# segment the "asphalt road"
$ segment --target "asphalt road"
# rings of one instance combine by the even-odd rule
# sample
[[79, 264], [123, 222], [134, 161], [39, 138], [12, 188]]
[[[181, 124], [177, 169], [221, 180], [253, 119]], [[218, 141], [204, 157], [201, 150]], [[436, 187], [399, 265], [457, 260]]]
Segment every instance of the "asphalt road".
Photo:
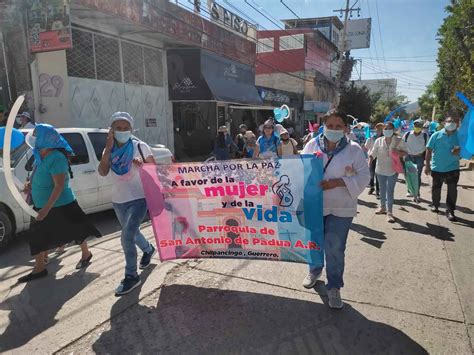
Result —
[[[18, 353], [193, 353], [373, 353], [434, 353], [471, 354], [474, 334], [473, 274], [474, 246], [474, 172], [463, 172], [459, 190], [459, 223], [450, 223], [445, 216], [431, 213], [428, 206], [429, 186], [422, 187], [422, 204], [417, 205], [405, 198], [405, 185], [397, 184], [395, 214], [398, 222], [390, 226], [383, 216], [374, 216], [377, 199], [364, 193], [361, 197], [359, 213], [350, 232], [346, 254], [345, 288], [341, 292], [347, 306], [339, 312], [327, 308], [323, 279], [312, 291], [302, 288], [301, 283], [306, 271], [305, 265], [279, 262], [203, 259], [160, 263], [156, 256], [153, 267], [142, 273], [144, 284], [136, 291], [122, 298], [115, 298], [113, 291], [123, 276], [124, 261], [119, 238], [119, 228], [112, 211], [93, 215], [94, 222], [106, 236], [90, 241], [93, 262], [86, 270], [78, 271], [73, 269], [80, 256], [79, 247], [69, 247], [64, 255], [51, 258], [48, 277], [26, 285], [16, 285], [16, 279], [30, 270], [32, 263], [25, 237], [19, 239], [0, 255], [0, 351]], [[153, 239], [150, 225], [144, 222], [143, 231], [149, 239]]]

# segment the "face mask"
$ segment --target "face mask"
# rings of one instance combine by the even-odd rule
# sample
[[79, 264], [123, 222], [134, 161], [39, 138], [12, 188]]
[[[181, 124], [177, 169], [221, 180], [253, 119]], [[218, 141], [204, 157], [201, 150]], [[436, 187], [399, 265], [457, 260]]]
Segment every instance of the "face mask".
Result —
[[445, 129], [448, 131], [452, 131], [456, 130], [457, 127], [456, 124], [457, 123], [451, 122], [445, 124]]
[[383, 130], [383, 134], [385, 137], [389, 137], [389, 138], [393, 136], [394, 132], [393, 130]]
[[22, 120], [21, 117], [17, 116], [15, 119], [16, 123], [21, 125], [22, 124]]
[[416, 133], [420, 133], [422, 130], [422, 128], [418, 127], [414, 127], [414, 132]]
[[114, 136], [118, 143], [123, 144], [127, 142], [131, 137], [131, 131], [121, 131], [123, 132], [118, 131], [114, 131]]
[[328, 140], [329, 141], [333, 143], [336, 143], [343, 138], [345, 134], [343, 130], [332, 130], [325, 127], [324, 130], [324, 135]]

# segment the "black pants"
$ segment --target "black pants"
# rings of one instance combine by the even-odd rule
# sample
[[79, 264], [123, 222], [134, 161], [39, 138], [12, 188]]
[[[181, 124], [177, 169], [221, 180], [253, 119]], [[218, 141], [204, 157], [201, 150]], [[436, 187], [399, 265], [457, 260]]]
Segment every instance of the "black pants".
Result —
[[370, 182], [369, 184], [372, 189], [375, 186], [377, 194], [379, 191], [379, 185], [377, 177], [375, 173], [376, 164], [376, 160], [378, 159], [373, 159], [373, 160], [370, 166]]
[[457, 197], [457, 185], [459, 181], [460, 174], [460, 170], [453, 170], [455, 171], [443, 172], [444, 173], [432, 171], [431, 175], [433, 179], [432, 186], [432, 198], [433, 206], [439, 207], [441, 198], [441, 189], [444, 181], [447, 185], [447, 196], [446, 201], [447, 211], [455, 212]]

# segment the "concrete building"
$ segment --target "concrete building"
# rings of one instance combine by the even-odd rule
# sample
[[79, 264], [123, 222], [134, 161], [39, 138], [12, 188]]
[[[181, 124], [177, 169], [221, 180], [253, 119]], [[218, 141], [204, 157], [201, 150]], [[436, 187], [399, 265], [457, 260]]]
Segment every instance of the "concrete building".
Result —
[[[336, 96], [335, 83], [331, 75], [332, 60], [337, 52], [337, 47], [318, 30], [303, 29], [295, 29], [268, 31], [258, 31], [258, 37], [259, 41], [257, 49], [256, 81], [257, 85], [291, 92], [303, 95], [304, 101], [303, 109], [305, 114], [305, 119], [315, 120], [315, 114], [327, 111], [335, 100]], [[305, 126], [304, 120], [301, 121], [301, 129]]]
[[[254, 42], [230, 30], [166, 0], [143, 0], [131, 1], [109, 0], [75, 0], [68, 4], [10, 0], [0, 16], [1, 31], [3, 35], [6, 61], [0, 62], [0, 80], [5, 81], [6, 73], [10, 73], [11, 95], [7, 98], [11, 103], [19, 94], [26, 94], [27, 102], [24, 108], [33, 113], [37, 122], [47, 122], [59, 127], [108, 127], [109, 116], [116, 111], [129, 111], [135, 118], [137, 136], [149, 143], [161, 143], [173, 150], [175, 141], [191, 127], [205, 130], [206, 141], [198, 144], [209, 148], [218, 126], [229, 122], [228, 102], [237, 105], [262, 104], [255, 84], [255, 69], [256, 47]], [[177, 52], [189, 49], [198, 60], [189, 73], [179, 64], [183, 63]], [[49, 32], [55, 32], [56, 38], [45, 38]], [[177, 135], [174, 127], [183, 128]], [[205, 91], [205, 96], [199, 97]]]
[[372, 94], [376, 93], [380, 93], [382, 98], [386, 100], [395, 97], [397, 94], [397, 80], [392, 78], [390, 79], [383, 79], [361, 80], [357, 80], [350, 82], [350, 84], [354, 83], [354, 86], [359, 87], [364, 87], [364, 86], [368, 88]]

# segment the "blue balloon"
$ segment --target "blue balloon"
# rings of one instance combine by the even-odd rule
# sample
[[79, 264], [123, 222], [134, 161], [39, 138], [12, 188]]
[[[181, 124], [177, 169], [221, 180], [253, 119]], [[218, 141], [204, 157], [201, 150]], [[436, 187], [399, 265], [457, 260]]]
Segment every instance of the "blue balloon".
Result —
[[[24, 136], [22, 132], [14, 128], [13, 127], [12, 133], [10, 149], [15, 149], [17, 148], [23, 144], [25, 140]], [[0, 127], [0, 149], [3, 149], [4, 145], [4, 140], [6, 128], [4, 127]]]

